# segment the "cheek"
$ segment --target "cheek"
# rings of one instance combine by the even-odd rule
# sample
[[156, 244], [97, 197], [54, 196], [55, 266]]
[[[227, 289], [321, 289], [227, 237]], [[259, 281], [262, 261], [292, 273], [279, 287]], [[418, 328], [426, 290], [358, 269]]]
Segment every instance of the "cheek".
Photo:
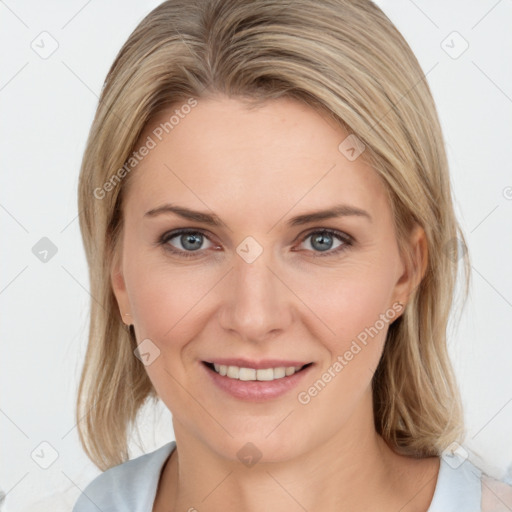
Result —
[[143, 254], [132, 258], [125, 271], [128, 291], [134, 319], [137, 326], [137, 335], [140, 340], [150, 338], [164, 353], [179, 348], [195, 337], [201, 329], [202, 317], [205, 313], [204, 308], [209, 293], [218, 279], [211, 271], [207, 272], [199, 267], [193, 268], [181, 268], [175, 263], [169, 263], [161, 256], [156, 260]]
[[[389, 311], [394, 284], [392, 274], [385, 263], [363, 263], [345, 269], [336, 275], [332, 274], [329, 278], [321, 280], [319, 273], [316, 280], [308, 277], [300, 286], [302, 291], [300, 295], [306, 305], [316, 314], [314, 322], [319, 325], [314, 330], [334, 357], [348, 349], [352, 340], [358, 338], [364, 342], [365, 332], [370, 339], [384, 339], [389, 320], [384, 326], [380, 320], [382, 315]], [[376, 325], [379, 334], [370, 328]], [[325, 286], [317, 286], [321, 282], [325, 282]], [[368, 330], [372, 331], [372, 337], [368, 335]], [[387, 315], [394, 314], [393, 310]]]
[[138, 342], [149, 339], [151, 343], [144, 341], [151, 358], [150, 364], [145, 364], [145, 370], [158, 395], [172, 412], [180, 417], [190, 403], [190, 397], [182, 386], [191, 379], [187, 372], [187, 353], [188, 344], [199, 337], [204, 326], [205, 320], [204, 300], [207, 300], [207, 294], [213, 285], [199, 270], [195, 272], [172, 267], [168, 264], [134, 257], [126, 269], [125, 273], [136, 330]]
[[394, 282], [386, 264], [376, 265], [366, 265], [346, 272], [322, 291], [310, 291], [308, 297], [310, 308], [317, 312], [322, 321], [315, 324], [326, 324], [330, 329], [317, 329], [317, 337], [330, 356], [322, 360], [317, 373], [301, 387], [297, 396], [298, 403], [305, 406], [301, 411], [312, 421], [317, 417], [328, 416], [332, 419], [329, 424], [334, 429], [348, 418], [369, 388], [374, 373], [380, 360], [389, 326], [396, 318], [397, 314], [390, 304]]

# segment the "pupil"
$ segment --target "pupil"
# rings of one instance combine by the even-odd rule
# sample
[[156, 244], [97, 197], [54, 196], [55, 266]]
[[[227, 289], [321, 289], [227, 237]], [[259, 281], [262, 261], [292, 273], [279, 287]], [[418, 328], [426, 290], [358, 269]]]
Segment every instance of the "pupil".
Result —
[[[201, 243], [201, 239], [199, 234], [185, 234], [187, 235], [182, 235], [181, 240], [183, 247], [188, 248], [186, 249], [196, 250], [200, 247]], [[193, 244], [196, 243], [195, 247]]]
[[[327, 233], [323, 233], [313, 237], [312, 242], [313, 247], [314, 247], [322, 251], [328, 250], [332, 245], [332, 236]], [[318, 241], [319, 245], [315, 247], [315, 245]]]

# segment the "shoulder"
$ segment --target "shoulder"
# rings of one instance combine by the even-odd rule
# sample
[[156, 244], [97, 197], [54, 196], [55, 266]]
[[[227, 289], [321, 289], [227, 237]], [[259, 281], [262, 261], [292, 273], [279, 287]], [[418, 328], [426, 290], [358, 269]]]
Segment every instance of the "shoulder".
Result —
[[482, 477], [482, 512], [510, 512], [512, 509], [512, 487], [506, 483], [495, 479], [487, 475], [483, 474]]
[[450, 511], [481, 512], [481, 481], [482, 473], [480, 469], [473, 464], [469, 460], [455, 453], [453, 454], [444, 454], [440, 459], [440, 464], [437, 481], [432, 501], [430, 506], [427, 512], [445, 512]]
[[96, 512], [100, 510], [104, 512], [117, 512], [140, 509], [145, 509], [147, 505], [153, 503], [162, 467], [176, 445], [175, 440], [150, 453], [142, 455], [117, 466], [112, 467], [99, 475], [86, 486], [76, 502], [72, 512]]
[[437, 483], [432, 502], [428, 512], [462, 511], [467, 512], [510, 512], [512, 508], [512, 486], [491, 477], [467, 458], [455, 454], [451, 455], [442, 455]]

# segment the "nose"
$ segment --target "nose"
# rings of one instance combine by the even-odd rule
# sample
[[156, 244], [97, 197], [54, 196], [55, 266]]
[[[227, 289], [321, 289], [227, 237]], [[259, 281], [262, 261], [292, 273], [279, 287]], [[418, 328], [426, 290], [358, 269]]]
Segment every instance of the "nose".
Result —
[[276, 271], [272, 262], [266, 255], [269, 251], [265, 251], [254, 261], [249, 263], [237, 255], [234, 259], [233, 268], [224, 283], [222, 303], [219, 313], [219, 321], [222, 328], [242, 339], [252, 342], [261, 342], [273, 337], [285, 331], [293, 321], [294, 311], [293, 301], [295, 296], [287, 287], [282, 276]]

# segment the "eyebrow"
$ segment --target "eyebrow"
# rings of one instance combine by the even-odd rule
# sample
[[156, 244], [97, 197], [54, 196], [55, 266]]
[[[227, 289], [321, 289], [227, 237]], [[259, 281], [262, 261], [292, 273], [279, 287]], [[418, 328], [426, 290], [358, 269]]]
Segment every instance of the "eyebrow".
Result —
[[[372, 217], [368, 212], [359, 208], [350, 205], [340, 204], [324, 210], [317, 210], [296, 216], [287, 221], [287, 225], [291, 227], [297, 226], [328, 219], [346, 216], [358, 216], [367, 218], [372, 223]], [[173, 213], [185, 219], [216, 227], [224, 224], [217, 215], [190, 209], [185, 207], [171, 204], [165, 204], [161, 206], [150, 210], [145, 213], [144, 217], [152, 218], [162, 214], [166, 214]]]

